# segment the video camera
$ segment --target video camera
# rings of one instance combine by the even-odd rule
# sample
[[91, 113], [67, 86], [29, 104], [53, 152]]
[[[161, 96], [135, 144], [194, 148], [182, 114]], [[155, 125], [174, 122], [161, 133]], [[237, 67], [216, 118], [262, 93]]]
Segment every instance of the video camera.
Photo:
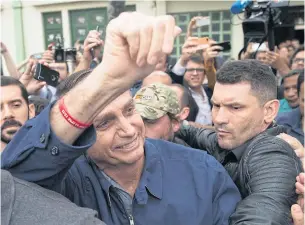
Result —
[[245, 18], [242, 24], [245, 41], [245, 43], [250, 42], [248, 41], [262, 43], [267, 37], [269, 48], [270, 50], [274, 50], [274, 30], [277, 26], [281, 25], [281, 18], [282, 8], [289, 6], [289, 1], [285, 0], [249, 0], [237, 0], [232, 6], [230, 11], [234, 14], [244, 12]]

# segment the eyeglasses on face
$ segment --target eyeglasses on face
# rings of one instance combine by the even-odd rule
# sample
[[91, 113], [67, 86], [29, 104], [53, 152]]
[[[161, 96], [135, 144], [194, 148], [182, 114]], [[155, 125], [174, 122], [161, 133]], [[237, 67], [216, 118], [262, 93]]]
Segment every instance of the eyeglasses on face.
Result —
[[202, 68], [186, 68], [186, 72], [195, 72], [196, 71], [198, 73], [203, 73], [204, 71], [204, 69]]
[[304, 64], [305, 59], [303, 58], [295, 58], [293, 61], [293, 63], [299, 63], [303, 62]]

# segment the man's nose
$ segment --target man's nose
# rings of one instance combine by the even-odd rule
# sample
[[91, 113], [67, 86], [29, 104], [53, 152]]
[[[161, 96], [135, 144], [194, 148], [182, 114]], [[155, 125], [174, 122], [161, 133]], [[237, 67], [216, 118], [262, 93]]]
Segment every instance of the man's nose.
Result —
[[124, 117], [123, 117], [119, 119], [119, 135], [122, 136], [126, 136], [124, 137], [130, 136], [131, 136], [131, 137], [135, 135], [135, 131], [136, 132], [134, 127], [128, 119]]
[[4, 120], [10, 119], [14, 118], [14, 114], [10, 107], [6, 106], [4, 106], [1, 111], [2, 117]]
[[222, 107], [221, 107], [215, 112], [213, 113], [215, 113], [214, 120], [213, 122], [219, 125], [223, 124], [227, 124], [228, 122], [228, 116], [226, 110]]
[[294, 97], [292, 96], [296, 95], [296, 90], [295, 90], [292, 88], [291, 87], [288, 91], [287, 95], [290, 97]]

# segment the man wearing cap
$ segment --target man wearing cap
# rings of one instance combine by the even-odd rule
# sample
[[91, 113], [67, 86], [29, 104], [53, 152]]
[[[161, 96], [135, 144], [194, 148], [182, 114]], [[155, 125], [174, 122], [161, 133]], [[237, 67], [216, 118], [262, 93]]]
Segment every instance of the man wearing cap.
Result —
[[159, 83], [155, 83], [142, 88], [136, 93], [134, 98], [135, 102], [136, 109], [140, 114], [144, 122], [145, 128], [145, 133], [146, 137], [165, 140], [170, 141], [174, 141], [174, 133], [178, 131], [180, 127], [180, 122], [177, 115], [180, 111], [178, 99], [177, 94], [166, 85]]
[[176, 28], [174, 18], [170, 16], [150, 17], [135, 13], [123, 13], [108, 24], [103, 60], [80, 84], [73, 87], [56, 102], [47, 107], [43, 112], [23, 126], [1, 155], [2, 168], [8, 170], [15, 176], [61, 193], [79, 206], [93, 209], [98, 212], [98, 217], [108, 225], [130, 224], [161, 225], [228, 225], [230, 217], [240, 199], [239, 191], [228, 174], [220, 163], [206, 153], [161, 140], [145, 139], [145, 127], [140, 115], [136, 112], [133, 98], [128, 90], [137, 80], [141, 80], [153, 71], [160, 56], [168, 54], [172, 51]]

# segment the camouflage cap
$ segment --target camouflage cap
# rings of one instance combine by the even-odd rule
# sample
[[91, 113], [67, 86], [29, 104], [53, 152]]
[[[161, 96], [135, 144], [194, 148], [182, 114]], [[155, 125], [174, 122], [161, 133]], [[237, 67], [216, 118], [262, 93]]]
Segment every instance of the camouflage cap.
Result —
[[167, 113], [170, 113], [174, 115], [179, 114], [180, 110], [178, 99], [176, 92], [166, 85], [159, 83], [155, 83], [142, 88], [138, 91], [134, 97], [136, 109], [140, 114], [144, 118], [153, 120], [161, 117]]

